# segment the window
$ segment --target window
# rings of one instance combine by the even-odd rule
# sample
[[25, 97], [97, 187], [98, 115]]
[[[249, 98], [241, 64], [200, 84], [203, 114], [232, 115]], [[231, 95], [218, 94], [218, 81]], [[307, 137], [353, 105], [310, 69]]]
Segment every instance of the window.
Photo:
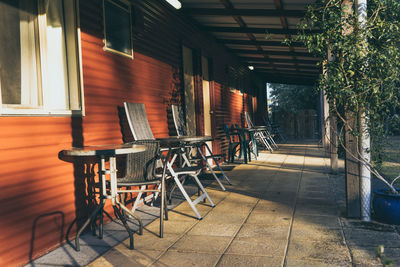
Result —
[[114, 52], [128, 57], [133, 58], [132, 38], [131, 21], [131, 7], [129, 3], [124, 1], [118, 0], [103, 0], [104, 14], [104, 34], [105, 38], [104, 41], [105, 45], [104, 50]]
[[75, 11], [75, 1], [65, 0], [0, 0], [0, 57], [0, 114], [5, 115], [39, 115], [58, 114], [67, 115], [82, 112], [80, 77], [78, 39]]

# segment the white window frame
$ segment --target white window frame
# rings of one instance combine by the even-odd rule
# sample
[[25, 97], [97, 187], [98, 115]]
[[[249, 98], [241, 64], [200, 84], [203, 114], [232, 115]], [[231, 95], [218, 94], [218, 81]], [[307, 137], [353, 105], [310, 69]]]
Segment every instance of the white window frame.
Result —
[[[134, 60], [133, 38], [132, 29], [132, 7], [130, 2], [126, 0], [116, 0], [118, 1], [110, 0], [104, 0], [102, 1], [103, 7], [103, 32], [104, 36], [103, 43], [104, 43], [103, 50], [109, 52], [117, 54]], [[118, 50], [113, 49], [107, 46], [106, 24], [105, 11], [105, 3], [106, 1], [125, 11], [129, 12], [129, 20], [130, 20], [129, 24], [130, 36], [129, 35], [130, 41], [130, 53], [128, 54]], [[118, 2], [121, 2], [127, 5], [128, 9], [118, 4]]]
[[46, 32], [47, 18], [45, 13], [40, 11], [42, 8], [42, 2], [39, 0], [38, 5], [39, 14], [38, 15], [38, 37], [40, 61], [39, 87], [37, 93], [41, 95], [43, 104], [39, 107], [31, 107], [18, 104], [2, 104], [1, 93], [1, 80], [0, 83], [0, 116], [84, 116], [85, 114], [83, 86], [82, 65], [81, 42], [81, 37], [79, 15], [79, 0], [65, 0], [64, 5], [64, 15], [67, 22], [65, 25], [67, 47], [68, 89], [68, 96], [69, 104], [67, 109], [57, 109], [51, 108], [45, 103], [49, 101], [46, 93], [51, 90], [47, 84], [47, 63], [44, 56], [47, 52]]

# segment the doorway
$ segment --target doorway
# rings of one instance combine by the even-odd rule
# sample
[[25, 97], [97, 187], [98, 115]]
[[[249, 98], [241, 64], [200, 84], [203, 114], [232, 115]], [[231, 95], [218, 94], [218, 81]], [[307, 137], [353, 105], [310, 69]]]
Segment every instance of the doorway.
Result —
[[195, 101], [194, 81], [193, 56], [193, 50], [185, 46], [182, 46], [182, 64], [183, 70], [184, 92], [184, 98], [186, 121], [187, 135], [196, 135], [196, 124]]
[[[202, 73], [202, 77], [203, 99], [204, 121], [204, 135], [207, 136], [212, 136], [212, 130], [211, 115], [213, 111], [212, 112], [211, 103], [211, 92], [210, 94], [211, 88], [210, 74], [209, 65], [209, 59], [203, 56], [201, 58]], [[209, 147], [212, 152], [212, 142], [210, 141], [206, 143]], [[214, 164], [212, 160], [213, 159], [209, 159], [209, 164], [212, 165]], [[206, 151], [207, 155], [209, 155], [209, 151]]]

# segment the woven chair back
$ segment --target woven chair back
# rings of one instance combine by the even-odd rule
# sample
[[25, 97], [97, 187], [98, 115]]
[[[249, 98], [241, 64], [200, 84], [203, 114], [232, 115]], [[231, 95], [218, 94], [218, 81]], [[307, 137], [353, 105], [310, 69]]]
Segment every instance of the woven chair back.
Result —
[[130, 183], [128, 182], [137, 183], [151, 181], [155, 180], [159, 180], [159, 177], [156, 177], [155, 172], [156, 168], [156, 164], [159, 154], [159, 142], [154, 140], [140, 140], [132, 142], [132, 144], [145, 145], [146, 149], [144, 152], [128, 154], [126, 157], [126, 171], [124, 177], [121, 178], [117, 178], [117, 182], [122, 183]]

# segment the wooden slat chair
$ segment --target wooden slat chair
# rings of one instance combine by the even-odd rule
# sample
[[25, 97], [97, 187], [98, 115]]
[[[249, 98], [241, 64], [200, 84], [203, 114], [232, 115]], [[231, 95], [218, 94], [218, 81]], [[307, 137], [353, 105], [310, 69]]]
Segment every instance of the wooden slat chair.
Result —
[[[198, 177], [198, 176], [201, 171], [201, 166], [192, 166], [181, 168], [175, 168], [169, 157], [173, 152], [179, 153], [181, 151], [181, 147], [168, 147], [168, 156], [165, 160], [167, 168], [167, 174], [174, 179], [175, 183], [196, 215], [198, 219], [202, 218], [196, 207], [199, 202], [205, 199], [207, 199], [212, 207], [215, 206]], [[147, 117], [144, 104], [142, 103], [132, 103], [124, 102], [125, 111], [130, 128], [134, 138], [138, 140], [154, 139]], [[197, 199], [193, 200], [190, 197], [183, 186], [186, 177], [191, 177], [201, 192], [201, 193]]]
[[245, 116], [246, 122], [249, 128], [252, 128], [257, 130], [254, 135], [257, 140], [266, 148], [272, 153], [274, 149], [278, 149], [278, 147], [272, 136], [269, 132], [267, 127], [265, 126], [256, 126], [254, 125], [248, 112], [245, 112]]
[[[197, 150], [201, 160], [203, 160], [207, 167], [209, 171], [210, 171], [222, 190], [224, 191], [226, 190], [221, 181], [226, 180], [229, 185], [232, 185], [230, 181], [223, 170], [218, 161], [221, 159], [222, 155], [213, 154], [210, 148], [206, 142], [201, 142], [194, 145]], [[172, 112], [175, 126], [178, 136], [187, 136], [187, 131], [184, 116], [183, 110], [180, 106], [172, 105]], [[221, 173], [220, 177], [217, 176], [212, 167], [209, 163], [207, 159], [212, 159]], [[202, 150], [204, 146], [209, 155], [204, 155]], [[194, 158], [195, 162], [200, 158]]]

